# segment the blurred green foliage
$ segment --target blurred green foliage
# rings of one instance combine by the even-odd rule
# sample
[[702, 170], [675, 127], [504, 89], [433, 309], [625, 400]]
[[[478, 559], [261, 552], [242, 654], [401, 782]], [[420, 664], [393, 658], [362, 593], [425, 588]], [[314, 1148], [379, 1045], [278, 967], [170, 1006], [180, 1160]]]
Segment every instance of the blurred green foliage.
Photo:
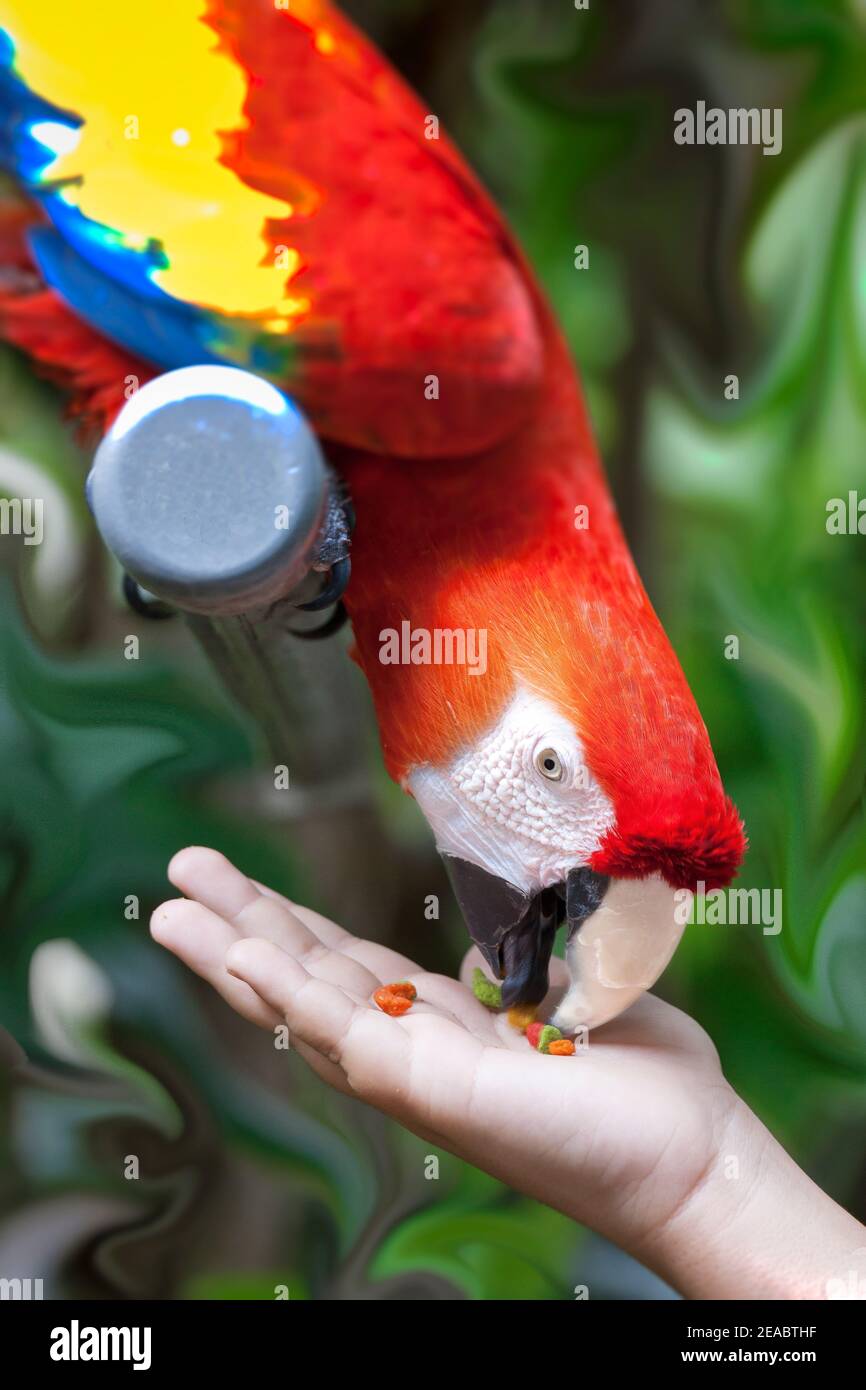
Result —
[[[857, 0], [641, 0], [577, 12], [561, 2], [360, 1], [351, 7], [440, 113], [510, 216], [556, 306], [580, 366], [600, 441], [637, 559], [704, 713], [726, 783], [744, 816], [752, 844], [742, 884], [784, 891], [784, 929], [772, 936], [755, 926], [691, 928], [661, 987], [711, 1031], [731, 1080], [825, 1187], [866, 1218], [866, 726], [866, 594], [863, 537], [827, 535], [826, 501], [866, 493], [866, 7]], [[114, 604], [93, 565], [94, 541], [81, 500], [82, 460], [60, 422], [57, 402], [8, 351], [0, 357], [0, 489], [22, 461], [61, 493], [68, 521], [56, 564], [26, 565], [22, 589], [30, 625], [70, 649], [64, 659], [39, 653], [6, 592], [2, 606], [0, 1018], [46, 1073], [26, 1076], [6, 1108], [9, 1167], [0, 1196], [9, 1211], [87, 1188], [128, 1199], [116, 1165], [125, 1129], [94, 1157], [92, 1126], [125, 1115], [154, 1133], [165, 1177], [142, 1185], [130, 1259], [101, 1274], [113, 1290], [137, 1289], [135, 1248], [175, 1220], [175, 1245], [145, 1288], [190, 1297], [272, 1297], [275, 1283], [289, 1282], [293, 1297], [372, 1296], [566, 1298], [581, 1269], [581, 1236], [562, 1219], [443, 1155], [441, 1182], [424, 1183], [422, 1143], [327, 1095], [296, 1068], [263, 1077], [236, 1026], [146, 937], [146, 914], [165, 893], [164, 866], [178, 845], [199, 840], [223, 849], [257, 876], [290, 893], [297, 875], [275, 833], [217, 808], [214, 779], [243, 775], [254, 759], [248, 731], [221, 705], [185, 646], [167, 640], [146, 663], [119, 660]], [[57, 1095], [68, 1077], [35, 1037], [27, 1002], [27, 965], [41, 941], [73, 938], [111, 978], [115, 1003], [99, 1030], [103, 1072], [119, 1091]], [[673, 110], [697, 101], [783, 108], [785, 145], [776, 159], [747, 148], [685, 149], [672, 143]], [[274, 1231], [235, 1267], [231, 1243], [204, 1239], [201, 1221], [239, 1230], [232, 1192], [245, 1173]], [[199, 1209], [192, 1245], [178, 1210]], [[128, 893], [141, 896], [140, 920], [123, 916]], [[589, 269], [574, 270], [577, 243], [590, 247]], [[739, 377], [739, 398], [725, 399], [728, 374]], [[724, 655], [729, 636], [739, 639], [738, 659]]]

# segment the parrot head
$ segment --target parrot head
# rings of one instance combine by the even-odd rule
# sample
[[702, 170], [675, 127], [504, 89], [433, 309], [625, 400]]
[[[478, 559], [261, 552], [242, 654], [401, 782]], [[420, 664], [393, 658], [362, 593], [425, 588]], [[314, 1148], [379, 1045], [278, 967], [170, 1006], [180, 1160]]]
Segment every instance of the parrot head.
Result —
[[[745, 846], [739, 815], [722, 792], [703, 725], [671, 702], [669, 721], [657, 730], [676, 746], [677, 762], [662, 764], [647, 745], [647, 761], [617, 756], [617, 770], [593, 754], [599, 751], [551, 691], [544, 695], [520, 682], [500, 718], [444, 767], [423, 766], [412, 773], [408, 785], [430, 823], [471, 936], [493, 974], [502, 981], [503, 1005], [539, 1004], [547, 992], [549, 961], [558, 926], [567, 924], [567, 956], [572, 982], [552, 1021], [565, 1030], [598, 1025], [620, 1011], [655, 980], [674, 951], [688, 916], [688, 890], [717, 888], [732, 878]], [[633, 739], [653, 743], [645, 709], [636, 711]], [[661, 716], [666, 696], [655, 688]]]

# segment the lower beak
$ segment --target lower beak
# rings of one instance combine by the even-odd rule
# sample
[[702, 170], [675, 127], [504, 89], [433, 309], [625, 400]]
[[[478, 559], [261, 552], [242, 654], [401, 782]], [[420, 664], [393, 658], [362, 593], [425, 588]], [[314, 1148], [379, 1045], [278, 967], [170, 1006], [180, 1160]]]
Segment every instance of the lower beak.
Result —
[[637, 880], [614, 880], [603, 900], [580, 932], [570, 933], [565, 955], [571, 982], [551, 1021], [565, 1032], [596, 1028], [620, 1014], [656, 982], [669, 962], [684, 931], [685, 919], [679, 895], [658, 876]]
[[570, 871], [565, 882], [530, 894], [465, 860], [443, 853], [445, 865], [472, 940], [477, 945], [494, 975], [502, 981], [502, 1005], [539, 1004], [547, 994], [549, 963], [558, 926], [567, 919], [569, 942], [586, 919], [601, 905], [610, 880], [586, 867]]

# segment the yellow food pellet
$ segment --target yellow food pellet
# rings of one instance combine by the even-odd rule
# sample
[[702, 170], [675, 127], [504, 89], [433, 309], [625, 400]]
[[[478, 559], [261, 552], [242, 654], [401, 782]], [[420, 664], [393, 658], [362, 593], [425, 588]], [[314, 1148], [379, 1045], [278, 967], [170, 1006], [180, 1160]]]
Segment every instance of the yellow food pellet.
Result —
[[517, 1005], [509, 1008], [507, 1015], [508, 1021], [517, 1031], [524, 1032], [529, 1025], [536, 1020], [537, 1008], [533, 1005]]

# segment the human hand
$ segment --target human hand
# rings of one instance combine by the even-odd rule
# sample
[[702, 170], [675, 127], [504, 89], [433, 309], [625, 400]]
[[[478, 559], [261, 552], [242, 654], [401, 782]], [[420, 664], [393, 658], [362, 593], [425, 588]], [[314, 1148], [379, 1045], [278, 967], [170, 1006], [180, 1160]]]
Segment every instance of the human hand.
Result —
[[[328, 920], [255, 884], [215, 851], [191, 847], [173, 857], [168, 878], [186, 896], [158, 907], [150, 923], [153, 937], [206, 979], [239, 1014], [269, 1031], [287, 1022], [295, 1051], [331, 1086], [377, 1107], [420, 1136], [612, 1238], [686, 1291], [700, 1297], [823, 1297], [809, 1281], [826, 1269], [807, 1230], [796, 1236], [796, 1204], [821, 1199], [846, 1250], [864, 1243], [862, 1228], [810, 1183], [737, 1097], [722, 1075], [716, 1051], [704, 1031], [683, 1013], [649, 994], [600, 1030], [570, 1058], [539, 1054], [502, 1016], [489, 1013], [462, 983], [421, 970], [414, 962], [387, 947], [356, 939]], [[396, 1019], [381, 1012], [370, 998], [381, 983], [410, 979], [419, 993], [410, 1013]], [[539, 1012], [547, 1018], [568, 982], [565, 966], [553, 961], [554, 986]], [[762, 1183], [787, 1213], [793, 1240], [778, 1248], [779, 1216]], [[727, 1269], [739, 1231], [749, 1232], [750, 1248], [737, 1259], [732, 1281]], [[746, 1173], [733, 1182], [721, 1170], [727, 1155]], [[464, 982], [481, 959], [473, 948], [462, 964]]]

